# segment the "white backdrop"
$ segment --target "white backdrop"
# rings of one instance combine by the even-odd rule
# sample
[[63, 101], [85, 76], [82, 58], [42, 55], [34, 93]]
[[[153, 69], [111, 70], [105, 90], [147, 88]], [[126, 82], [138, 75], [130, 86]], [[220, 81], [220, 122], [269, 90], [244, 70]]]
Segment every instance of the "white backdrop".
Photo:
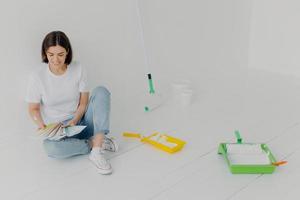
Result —
[[300, 14], [299, 10], [300, 8], [300, 2], [295, 0], [289, 0], [285, 1], [279, 0], [253, 0], [253, 11], [251, 19], [251, 26], [249, 58], [249, 67], [264, 70], [296, 77], [300, 78], [300, 28], [299, 24]]
[[[1, 102], [0, 106], [1, 112], [0, 122], [2, 128], [1, 135], [7, 132], [29, 130], [33, 127], [28, 116], [24, 97], [28, 74], [41, 63], [40, 54], [40, 48], [43, 37], [49, 32], [55, 30], [62, 30], [69, 36], [75, 53], [75, 60], [79, 61], [87, 68], [92, 86], [105, 85], [111, 90], [114, 98], [126, 105], [127, 96], [132, 96], [138, 92], [147, 89], [142, 48], [135, 4], [135, 0], [90, 0], [84, 1], [62, 0], [29, 0], [25, 1], [11, 0], [2, 0], [0, 8], [0, 22], [1, 26], [0, 39], [0, 49], [1, 69], [0, 78]], [[220, 74], [226, 71], [233, 71], [247, 66], [248, 60], [249, 30], [252, 1], [228, 0], [139, 0], [145, 31], [146, 47], [149, 53], [150, 65], [158, 89], [178, 78], [192, 79], [196, 85], [201, 85], [201, 80], [215, 81], [216, 74]]]

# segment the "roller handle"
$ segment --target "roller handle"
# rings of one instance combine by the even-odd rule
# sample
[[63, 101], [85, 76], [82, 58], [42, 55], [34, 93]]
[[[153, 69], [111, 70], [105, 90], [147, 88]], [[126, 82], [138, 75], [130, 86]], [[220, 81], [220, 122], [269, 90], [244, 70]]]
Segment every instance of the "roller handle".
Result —
[[154, 94], [155, 92], [153, 83], [151, 74], [147, 74], [148, 78], [149, 90], [150, 94]]

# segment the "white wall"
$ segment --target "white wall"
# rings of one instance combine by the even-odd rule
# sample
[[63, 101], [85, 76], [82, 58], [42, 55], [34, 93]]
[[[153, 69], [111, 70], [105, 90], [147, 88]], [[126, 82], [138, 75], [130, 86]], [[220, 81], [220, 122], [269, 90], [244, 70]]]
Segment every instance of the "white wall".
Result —
[[278, 73], [300, 77], [300, 28], [299, 24], [300, 14], [300, 2], [295, 0], [288, 0], [284, 1], [280, 0], [253, 0], [253, 7], [250, 39], [249, 60], [249, 67], [270, 71]]
[[[145, 17], [146, 31], [146, 37], [151, 58], [151, 64], [157, 75], [166, 78], [165, 75], [178, 77], [193, 76], [197, 77], [201, 80], [202, 74], [209, 70], [217, 73], [221, 73], [225, 70], [243, 66], [247, 64], [248, 50], [249, 24], [250, 20], [251, 2], [234, 0], [227, 1], [217, 0], [191, 0], [187, 1], [177, 0], [154, 0], [150, 1], [144, 1], [143, 6], [143, 12]], [[160, 72], [164, 68], [165, 70], [166, 75]]]
[[[11, 0], [2, 0], [0, 10], [0, 24], [2, 25], [0, 35], [0, 57], [1, 61], [0, 86], [2, 94], [0, 107], [1, 111], [0, 122], [4, 129], [0, 134], [14, 130], [26, 130], [33, 127], [27, 115], [26, 105], [23, 100], [29, 72], [40, 64], [40, 45], [45, 34], [53, 30], [62, 30], [70, 37], [75, 53], [75, 59], [80, 61], [88, 70], [92, 86], [105, 85], [110, 89], [114, 97], [126, 104], [130, 96], [140, 91], [147, 89], [146, 80], [144, 76], [144, 63], [135, 4], [135, 0], [91, 0], [87, 1], [59, 0], [29, 0], [25, 1]], [[149, 54], [151, 67], [156, 85], [159, 87], [180, 77], [200, 80], [220, 74], [225, 71], [233, 71], [247, 65], [249, 28], [250, 19], [251, 3], [247, 1], [231, 0], [226, 1], [220, 0], [140, 0], [140, 5], [142, 12], [146, 44]]]

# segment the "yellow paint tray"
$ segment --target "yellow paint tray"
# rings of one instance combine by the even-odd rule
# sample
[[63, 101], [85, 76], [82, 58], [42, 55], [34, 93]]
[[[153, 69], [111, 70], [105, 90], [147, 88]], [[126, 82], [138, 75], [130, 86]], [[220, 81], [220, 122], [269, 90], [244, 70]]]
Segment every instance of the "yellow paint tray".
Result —
[[129, 137], [141, 138], [141, 142], [147, 143], [152, 145], [157, 148], [169, 153], [174, 153], [181, 150], [184, 146], [186, 143], [186, 142], [168, 135], [157, 132], [154, 133], [149, 136], [145, 137], [144, 137], [137, 133], [130, 133], [126, 132], [122, 134], [124, 135], [122, 136]]

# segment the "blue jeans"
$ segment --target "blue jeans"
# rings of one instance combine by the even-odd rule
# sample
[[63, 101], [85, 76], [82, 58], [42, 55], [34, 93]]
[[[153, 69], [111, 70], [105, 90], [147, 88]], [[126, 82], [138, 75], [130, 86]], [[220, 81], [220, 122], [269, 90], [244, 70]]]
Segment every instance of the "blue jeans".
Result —
[[48, 140], [44, 140], [44, 148], [49, 157], [60, 158], [66, 158], [78, 155], [86, 154], [90, 152], [91, 148], [87, 140], [96, 134], [109, 134], [109, 126], [110, 104], [110, 92], [106, 88], [102, 87], [96, 87], [92, 92], [86, 111], [78, 125], [83, 125], [87, 126], [82, 132], [77, 135], [63, 139], [58, 141]]

